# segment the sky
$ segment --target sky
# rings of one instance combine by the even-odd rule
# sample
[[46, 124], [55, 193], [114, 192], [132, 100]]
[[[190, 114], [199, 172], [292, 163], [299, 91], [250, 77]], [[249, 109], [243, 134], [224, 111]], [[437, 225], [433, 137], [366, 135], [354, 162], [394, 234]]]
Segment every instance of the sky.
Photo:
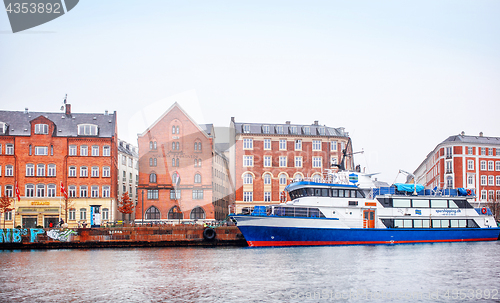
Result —
[[231, 116], [238, 122], [311, 124], [316, 120], [330, 127], [344, 127], [352, 139], [354, 151], [365, 151], [355, 156], [355, 162], [388, 183], [405, 181], [405, 176], [398, 173], [399, 169], [413, 172], [436, 146], [450, 136], [464, 132], [468, 135], [500, 136], [500, 1], [289, 1], [102, 1], [82, 0], [68, 13], [54, 20], [31, 29], [13, 34], [6, 12], [0, 12], [0, 109], [58, 112], [67, 93], [73, 112], [117, 112], [119, 138], [135, 144], [138, 136], [175, 102], [179, 103], [197, 123], [212, 123], [218, 126], [229, 126]]

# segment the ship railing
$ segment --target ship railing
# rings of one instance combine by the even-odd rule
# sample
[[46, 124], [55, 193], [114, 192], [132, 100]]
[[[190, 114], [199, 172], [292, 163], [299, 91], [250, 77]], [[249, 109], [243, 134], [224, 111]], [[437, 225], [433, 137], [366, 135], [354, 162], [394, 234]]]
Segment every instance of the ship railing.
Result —
[[[475, 197], [474, 190], [466, 190], [466, 193], [461, 192], [459, 189], [441, 189], [435, 188], [433, 189], [425, 189], [417, 192], [417, 196], [442, 197], [455, 197], [466, 196], [470, 198]], [[414, 194], [412, 192], [398, 191], [394, 185], [390, 187], [383, 187], [373, 188], [371, 194], [372, 197], [386, 195], [411, 196]]]

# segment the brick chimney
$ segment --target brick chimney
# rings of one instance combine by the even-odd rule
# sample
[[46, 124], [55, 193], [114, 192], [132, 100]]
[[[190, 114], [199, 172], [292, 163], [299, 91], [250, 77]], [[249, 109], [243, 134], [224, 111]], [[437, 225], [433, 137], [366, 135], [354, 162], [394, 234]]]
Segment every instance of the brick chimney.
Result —
[[71, 104], [66, 104], [66, 112], [65, 114], [69, 116], [71, 115]]

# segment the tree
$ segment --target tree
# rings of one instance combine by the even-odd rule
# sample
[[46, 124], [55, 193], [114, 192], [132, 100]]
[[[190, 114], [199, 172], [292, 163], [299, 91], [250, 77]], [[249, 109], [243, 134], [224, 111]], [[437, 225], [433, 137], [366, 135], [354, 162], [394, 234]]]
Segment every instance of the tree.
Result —
[[[11, 206], [13, 202], [13, 198], [7, 197], [8, 196], [4, 196], [0, 198], [0, 213], [3, 214], [11, 211], [15, 209], [10, 207]], [[5, 216], [4, 219], [4, 226], [3, 226], [5, 229]]]
[[134, 209], [134, 204], [132, 200], [130, 198], [128, 192], [124, 192], [121, 197], [118, 201], [118, 211], [122, 213], [123, 214], [129, 214], [129, 221], [130, 219], [130, 214], [132, 214]]
[[62, 209], [64, 212], [64, 222], [67, 223], [68, 221], [68, 213], [70, 209], [74, 208], [74, 201], [69, 199], [68, 197], [64, 196], [63, 197], [63, 202]]

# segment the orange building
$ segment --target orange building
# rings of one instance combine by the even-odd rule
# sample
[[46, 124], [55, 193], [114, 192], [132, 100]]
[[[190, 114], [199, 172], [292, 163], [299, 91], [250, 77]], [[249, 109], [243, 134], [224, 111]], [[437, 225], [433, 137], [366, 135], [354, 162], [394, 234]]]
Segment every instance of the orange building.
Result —
[[[279, 203], [284, 196], [284, 188], [293, 180], [301, 180], [307, 178], [319, 181], [323, 178], [323, 170], [332, 168], [332, 164], [340, 164], [342, 157], [342, 151], [347, 147], [348, 153], [352, 153], [352, 145], [348, 144], [349, 140], [348, 133], [342, 128], [333, 128], [321, 125], [316, 121], [311, 125], [299, 125], [288, 122], [284, 124], [262, 123], [238, 123], [231, 119], [232, 136], [234, 139], [231, 159], [234, 171], [233, 175], [236, 189], [235, 200], [237, 211], [256, 205], [267, 205]], [[353, 170], [353, 165], [352, 157], [347, 157], [345, 164], [346, 169]]]
[[[19, 111], [0, 111], [0, 195], [14, 198], [14, 210], [2, 216], [2, 221], [9, 227], [50, 227], [55, 226], [62, 218], [71, 227], [82, 225], [99, 224], [99, 219], [105, 222], [114, 220], [116, 208], [117, 179], [116, 114], [72, 113], [70, 104], [66, 104], [66, 112], [58, 113]], [[61, 184], [67, 194], [67, 200], [61, 189]]]
[[139, 157], [139, 170], [138, 203], [136, 209], [136, 222], [155, 222], [173, 220], [203, 220], [224, 219], [228, 213], [228, 206], [230, 202], [228, 170], [228, 162], [227, 157], [216, 149], [213, 141], [215, 136], [213, 125], [198, 125], [176, 102], [155, 122], [138, 137]]

